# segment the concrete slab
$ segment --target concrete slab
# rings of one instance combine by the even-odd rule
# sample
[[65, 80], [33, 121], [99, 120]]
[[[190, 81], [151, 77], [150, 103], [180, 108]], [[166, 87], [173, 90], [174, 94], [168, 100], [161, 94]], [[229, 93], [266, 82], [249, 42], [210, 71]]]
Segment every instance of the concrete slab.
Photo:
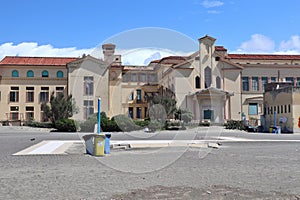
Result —
[[66, 151], [72, 144], [77, 143], [82, 143], [82, 141], [78, 140], [46, 140], [39, 143], [25, 149], [14, 154], [12, 155], [40, 155], [63, 154], [67, 154]]

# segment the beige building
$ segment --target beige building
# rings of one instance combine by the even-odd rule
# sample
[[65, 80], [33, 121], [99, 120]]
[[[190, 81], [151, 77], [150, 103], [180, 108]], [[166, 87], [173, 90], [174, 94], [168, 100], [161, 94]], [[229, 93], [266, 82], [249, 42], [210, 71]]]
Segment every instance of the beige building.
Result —
[[300, 86], [295, 86], [290, 83], [271, 83], [266, 85], [265, 89], [264, 98], [264, 118], [263, 122], [265, 130], [266, 131], [270, 130], [270, 128], [275, 127], [280, 127], [281, 132], [298, 132], [299, 134], [300, 128]]
[[[32, 115], [35, 120], [41, 120], [40, 103], [40, 97], [53, 91], [57, 92], [62, 90], [66, 93], [72, 94], [80, 111], [74, 118], [78, 120], [84, 120], [91, 114], [97, 111], [97, 99], [101, 97], [101, 110], [106, 112], [109, 118], [122, 113], [134, 119], [143, 119], [147, 117], [151, 108], [150, 101], [154, 96], [159, 95], [176, 98], [178, 108], [190, 110], [194, 115], [194, 121], [208, 121], [221, 124], [230, 119], [240, 120], [244, 115], [246, 119], [255, 119], [259, 122], [264, 111], [263, 100], [264, 84], [272, 82], [290, 82], [295, 86], [300, 85], [300, 55], [275, 55], [253, 54], [229, 54], [224, 47], [215, 45], [216, 39], [209, 36], [205, 36], [199, 39], [199, 50], [188, 56], [171, 56], [152, 61], [148, 66], [138, 66], [122, 65], [121, 56], [115, 54], [115, 44], [102, 44], [104, 59], [98, 59], [88, 55], [80, 58], [45, 58], [5, 57], [0, 63], [1, 82], [0, 86], [1, 96], [1, 112], [0, 120], [27, 119]], [[31, 88], [34, 93], [34, 102], [28, 102], [26, 94], [30, 95]], [[43, 71], [48, 71], [48, 77], [43, 77]], [[34, 72], [34, 77], [27, 77], [31, 74], [30, 70]]]
[[15, 121], [19, 120], [23, 121], [33, 119], [37, 121], [44, 121], [41, 109], [41, 102], [49, 102], [49, 99], [52, 92], [56, 94], [61, 93], [67, 94], [68, 73], [67, 72], [66, 63], [76, 60], [77, 58], [44, 57], [43, 57], [35, 57], [7, 56], [0, 63], [0, 121]]

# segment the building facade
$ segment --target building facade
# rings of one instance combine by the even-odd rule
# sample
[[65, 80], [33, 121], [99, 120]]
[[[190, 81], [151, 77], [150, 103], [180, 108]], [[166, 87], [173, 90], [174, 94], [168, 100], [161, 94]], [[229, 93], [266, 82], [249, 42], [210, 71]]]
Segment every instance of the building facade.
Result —
[[298, 132], [299, 134], [300, 128], [300, 86], [295, 86], [291, 83], [285, 83], [279, 82], [277, 83], [270, 83], [265, 85], [264, 101], [264, 105], [263, 126], [265, 129], [265, 131], [269, 131], [272, 127], [279, 127], [282, 132]]
[[300, 55], [235, 54], [231, 54], [222, 46], [215, 46], [216, 38], [205, 36], [199, 39], [199, 50], [188, 56], [171, 56], [152, 61], [148, 66], [138, 66], [122, 65], [121, 55], [115, 55], [115, 44], [102, 44], [104, 59], [98, 59], [89, 55], [78, 58], [55, 58], [5, 57], [0, 63], [0, 70], [1, 80], [0, 85], [1, 99], [0, 103], [1, 111], [0, 120], [26, 120], [32, 118], [38, 121], [42, 120], [40, 105], [42, 101], [46, 100], [50, 93], [62, 91], [66, 94], [72, 94], [80, 111], [73, 117], [77, 120], [85, 120], [91, 114], [97, 112], [97, 99], [101, 98], [101, 110], [106, 112], [110, 118], [121, 113], [135, 119], [143, 119], [149, 116], [151, 108], [151, 100], [156, 96], [165, 96], [176, 99], [178, 108], [191, 111], [194, 115], [194, 121], [209, 121], [214, 123], [221, 124], [231, 119], [239, 120], [243, 118], [260, 120], [264, 113], [263, 95], [266, 83], [277, 82], [289, 82], [295, 86], [300, 85]]
[[0, 63], [0, 111], [0, 121], [9, 121], [13, 122], [18, 120], [25, 121], [29, 120], [44, 121], [43, 114], [41, 110], [41, 104], [44, 102], [49, 102], [50, 95], [54, 92], [56, 96], [60, 93], [67, 94], [68, 72], [65, 64], [78, 58], [41, 57], [23, 57], [15, 56], [11, 57], [7, 56]]

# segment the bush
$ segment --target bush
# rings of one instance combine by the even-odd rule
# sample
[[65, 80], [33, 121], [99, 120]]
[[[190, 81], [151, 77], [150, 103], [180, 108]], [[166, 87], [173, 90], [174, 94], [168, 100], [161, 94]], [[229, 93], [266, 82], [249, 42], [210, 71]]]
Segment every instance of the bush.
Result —
[[230, 120], [225, 124], [224, 125], [226, 129], [236, 129], [241, 130], [245, 130], [248, 128], [244, 125], [243, 121], [235, 120]]
[[138, 126], [133, 122], [133, 120], [132, 119], [124, 115], [117, 115], [112, 118], [112, 120], [116, 122], [116, 123], [121, 130], [127, 132], [136, 130], [140, 130], [142, 128]]
[[76, 122], [72, 119], [61, 119], [56, 121], [55, 122], [55, 129], [56, 127], [57, 131], [62, 132], [76, 132], [78, 128], [77, 127]]
[[201, 122], [200, 121], [199, 126], [206, 126], [206, 127], [210, 126], [210, 122]]
[[175, 115], [175, 119], [178, 119], [184, 121], [182, 122], [189, 123], [194, 117], [194, 116], [192, 112], [188, 110], [182, 110], [180, 109], [176, 111]]
[[142, 121], [136, 120], [134, 121], [135, 125], [136, 125], [142, 128], [147, 127], [149, 126], [150, 122], [149, 120], [144, 120]]
[[50, 122], [42, 122], [30, 121], [26, 121], [28, 122], [24, 122], [24, 126], [34, 127], [41, 128], [53, 128], [53, 124]]

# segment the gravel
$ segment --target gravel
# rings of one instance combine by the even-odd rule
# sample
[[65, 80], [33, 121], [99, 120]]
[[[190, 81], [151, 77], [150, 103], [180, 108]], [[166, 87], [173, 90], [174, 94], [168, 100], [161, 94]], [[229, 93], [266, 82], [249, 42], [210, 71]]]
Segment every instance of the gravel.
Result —
[[[300, 148], [299, 143], [293, 142], [272, 143], [268, 142], [254, 142], [223, 143], [220, 149], [207, 149], [192, 148], [184, 149], [176, 147], [164, 149], [121, 150], [113, 151], [106, 157], [97, 158], [84, 154], [76, 154], [74, 150], [70, 150], [70, 155], [22, 156], [12, 156], [12, 154], [45, 139], [73, 139], [77, 136], [39, 133], [17, 134], [0, 134], [0, 156], [1, 160], [0, 167], [0, 199], [300, 199], [300, 173], [299, 154]], [[29, 141], [34, 136], [37, 140]]]

